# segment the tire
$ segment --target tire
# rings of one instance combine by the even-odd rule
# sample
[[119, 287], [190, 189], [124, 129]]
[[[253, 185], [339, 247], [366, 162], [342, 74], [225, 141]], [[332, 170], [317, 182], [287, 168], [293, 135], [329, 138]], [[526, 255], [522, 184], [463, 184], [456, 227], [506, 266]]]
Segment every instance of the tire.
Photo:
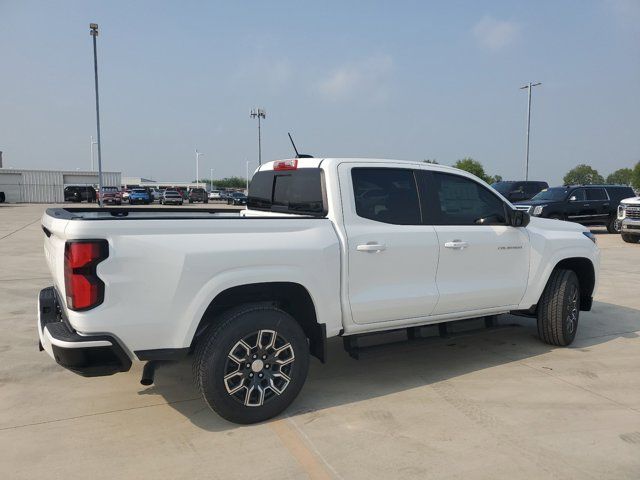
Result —
[[557, 269], [552, 272], [538, 305], [537, 320], [538, 333], [542, 341], [550, 345], [567, 346], [573, 342], [577, 330], [580, 310], [580, 286], [578, 278], [573, 270]]
[[[305, 382], [309, 365], [309, 349], [306, 336], [298, 323], [287, 313], [277, 308], [262, 304], [249, 304], [227, 310], [208, 330], [197, 343], [193, 365], [194, 381], [208, 406], [226, 420], [242, 424], [261, 422], [276, 416], [287, 408], [297, 396]], [[270, 359], [287, 363], [278, 366], [268, 363]], [[248, 349], [241, 342], [252, 348]]]
[[612, 234], [619, 234], [621, 231], [621, 221], [617, 220], [617, 216], [613, 216], [609, 221], [606, 226], [608, 232]]
[[555, 214], [550, 216], [547, 218], [552, 219], [559, 220], [563, 220], [562, 216], [558, 215], [559, 214]]
[[191, 199], [189, 199], [189, 204], [192, 204], [193, 202], [193, 200]]
[[208, 199], [205, 199], [204, 202], [206, 204], [208, 204]]
[[623, 233], [621, 235], [623, 241], [627, 243], [638, 243], [640, 240], [640, 236], [635, 235], [631, 235]]

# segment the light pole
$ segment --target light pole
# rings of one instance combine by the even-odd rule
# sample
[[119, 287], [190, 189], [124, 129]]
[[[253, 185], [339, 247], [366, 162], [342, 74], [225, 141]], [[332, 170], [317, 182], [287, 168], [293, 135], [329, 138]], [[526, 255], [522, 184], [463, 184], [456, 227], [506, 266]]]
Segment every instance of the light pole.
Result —
[[195, 151], [196, 157], [196, 186], [199, 187], [199, 157], [205, 154], [198, 152], [197, 148]]
[[94, 69], [95, 85], [96, 109], [97, 135], [98, 165], [98, 198], [99, 206], [103, 207], [102, 196], [102, 174], [101, 151], [101, 137], [100, 126], [99, 103], [98, 73], [97, 56], [97, 46], [96, 41], [98, 34], [98, 24], [94, 23], [90, 23], [90, 34], [93, 38]]
[[97, 143], [96, 140], [95, 142], [92, 135], [90, 138], [90, 142], [91, 162], [91, 170], [93, 173], [94, 169], [94, 145], [98, 144]]
[[531, 112], [532, 86], [533, 87], [541, 85], [541, 82], [534, 83], [530, 82], [519, 89], [528, 89], [528, 97], [527, 120], [526, 145], [526, 150], [525, 173], [525, 181], [529, 180], [528, 179], [529, 163], [529, 156], [530, 134]]
[[248, 194], [249, 182], [249, 166], [251, 162], [252, 161], [246, 161], [246, 189]]
[[213, 191], [213, 168], [211, 168], [210, 171], [210, 191]]
[[261, 166], [261, 118], [264, 119], [266, 118], [266, 111], [261, 108], [253, 108], [250, 114], [250, 118], [257, 118], [258, 122], [258, 162]]

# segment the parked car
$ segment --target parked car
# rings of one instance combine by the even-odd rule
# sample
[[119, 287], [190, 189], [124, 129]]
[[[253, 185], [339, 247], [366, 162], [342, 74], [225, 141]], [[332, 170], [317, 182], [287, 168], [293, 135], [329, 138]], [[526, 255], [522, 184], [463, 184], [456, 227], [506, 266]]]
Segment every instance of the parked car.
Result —
[[0, 191], [0, 203], [4, 203], [6, 199], [5, 194], [4, 192]]
[[247, 203], [247, 195], [241, 192], [231, 192], [227, 198], [227, 204], [238, 205], [246, 205]]
[[634, 197], [623, 199], [619, 204], [617, 218], [621, 225], [621, 236], [623, 240], [628, 243], [636, 243], [640, 242], [640, 196], [634, 196]]
[[183, 205], [184, 200], [180, 194], [177, 190], [166, 190], [164, 193], [160, 203], [164, 205], [172, 204], [175, 205]]
[[129, 201], [130, 205], [139, 204], [149, 205], [152, 201], [152, 197], [150, 193], [147, 189], [141, 188], [137, 188], [130, 191]]
[[152, 201], [158, 201], [158, 203], [161, 199], [163, 194], [163, 191], [159, 189], [155, 188], [153, 188], [152, 190], [151, 188]]
[[190, 204], [196, 202], [208, 203], [208, 198], [206, 190], [203, 188], [192, 188], [188, 195], [188, 201]]
[[490, 185], [511, 202], [516, 202], [530, 199], [544, 189], [547, 189], [549, 186], [547, 182], [537, 181], [500, 181]]
[[180, 359], [192, 354], [195, 383], [209, 406], [229, 421], [245, 423], [261, 422], [280, 413], [298, 396], [307, 375], [310, 354], [327, 361], [327, 339], [341, 335], [350, 354], [358, 355], [357, 336], [396, 329], [420, 333], [416, 326], [439, 324], [444, 331], [448, 322], [511, 312], [536, 318], [541, 341], [556, 346], [570, 345], [576, 336], [580, 312], [590, 310], [599, 270], [599, 254], [594, 234], [578, 224], [535, 217], [516, 209], [474, 175], [443, 165], [387, 160], [302, 158], [264, 163], [254, 176], [249, 191], [248, 208], [239, 213], [186, 212], [182, 215], [160, 209], [137, 216], [134, 208], [127, 217], [93, 209], [56, 208], [47, 210], [42, 219], [46, 257], [55, 285], [39, 293], [38, 333], [43, 349], [63, 367], [87, 376], [107, 375], [129, 370], [133, 361], [148, 361], [143, 374], [144, 385], [152, 383], [154, 362]]
[[627, 186], [609, 185], [565, 185], [565, 186], [549, 188], [542, 191], [528, 201], [515, 203], [516, 208], [527, 212], [534, 216], [539, 217], [571, 221], [590, 226], [595, 225], [604, 225], [610, 233], [620, 233], [620, 223], [617, 218], [618, 206], [621, 200], [634, 195], [632, 188]]
[[68, 186], [64, 188], [64, 201], [75, 202], [79, 203], [85, 201], [91, 203], [96, 201], [97, 195], [96, 190], [91, 186]]
[[208, 197], [209, 200], [221, 200], [221, 192], [218, 190], [211, 190], [213, 191], [209, 192]]
[[122, 195], [118, 187], [103, 187], [101, 193], [101, 199], [104, 204], [110, 204], [121, 205], [122, 201]]

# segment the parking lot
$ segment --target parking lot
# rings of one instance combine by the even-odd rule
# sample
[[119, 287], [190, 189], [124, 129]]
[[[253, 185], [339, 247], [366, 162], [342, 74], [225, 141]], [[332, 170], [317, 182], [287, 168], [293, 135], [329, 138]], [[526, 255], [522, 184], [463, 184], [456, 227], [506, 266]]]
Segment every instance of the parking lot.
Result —
[[601, 274], [592, 312], [582, 312], [577, 338], [570, 348], [553, 348], [538, 341], [534, 320], [507, 315], [499, 318], [500, 328], [380, 347], [365, 353], [358, 362], [345, 354], [340, 338], [330, 341], [328, 364], [322, 365], [313, 358], [308, 380], [299, 397], [283, 416], [259, 425], [240, 426], [226, 422], [210, 411], [193, 388], [189, 361], [159, 367], [153, 387], [140, 386], [141, 364], [136, 364], [129, 373], [87, 380], [63, 369], [37, 348], [36, 316], [37, 292], [52, 283], [43, 257], [40, 218], [46, 205], [4, 205], [0, 205], [0, 357], [0, 469], [4, 479], [39, 478], [422, 478], [630, 478], [640, 478], [640, 245], [627, 244], [604, 229], [594, 229], [602, 252]]

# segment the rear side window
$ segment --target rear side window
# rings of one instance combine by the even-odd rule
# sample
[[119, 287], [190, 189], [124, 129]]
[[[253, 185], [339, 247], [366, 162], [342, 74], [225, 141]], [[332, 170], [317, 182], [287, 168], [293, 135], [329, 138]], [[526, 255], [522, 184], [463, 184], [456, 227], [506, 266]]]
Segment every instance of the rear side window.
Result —
[[436, 203], [433, 207], [434, 223], [441, 225], [487, 225], [506, 224], [505, 204], [488, 189], [473, 180], [457, 175], [433, 172], [433, 182], [436, 198]]
[[253, 177], [249, 186], [247, 204], [250, 209], [270, 211], [284, 213], [290, 213], [323, 216], [327, 215], [326, 197], [324, 187], [324, 178], [322, 170], [318, 168], [307, 168], [298, 170], [284, 171], [259, 171]]
[[586, 189], [586, 199], [589, 200], [595, 200], [593, 201], [602, 200], [607, 200], [607, 195], [604, 188], [588, 188], [590, 189]]
[[419, 200], [413, 171], [406, 169], [378, 168], [353, 168], [352, 177], [357, 215], [361, 217], [384, 223], [404, 225], [416, 225], [421, 224], [421, 218]]

